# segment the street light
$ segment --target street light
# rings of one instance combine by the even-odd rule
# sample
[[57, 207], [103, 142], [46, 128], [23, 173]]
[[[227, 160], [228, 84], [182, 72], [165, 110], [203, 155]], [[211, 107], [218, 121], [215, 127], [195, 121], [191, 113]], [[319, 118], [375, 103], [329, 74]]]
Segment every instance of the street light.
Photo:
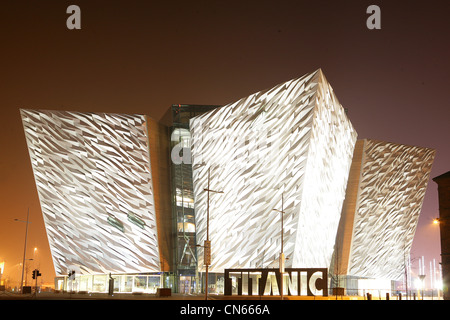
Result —
[[282, 196], [282, 205], [281, 210], [275, 209], [271, 209], [274, 211], [280, 212], [281, 218], [281, 249], [279, 261], [280, 275], [281, 282], [280, 287], [280, 297], [282, 301], [283, 299], [283, 281], [284, 281], [283, 277], [285, 265], [285, 258], [283, 250], [284, 243], [283, 240], [283, 229], [284, 229], [283, 225], [284, 221], [283, 217], [285, 212], [284, 209], [284, 202], [283, 193]]
[[17, 219], [14, 219], [14, 221], [27, 223], [26, 224], [25, 240], [24, 249], [23, 259], [22, 268], [21, 287], [21, 293], [23, 293], [23, 283], [24, 273], [26, 254], [27, 238], [28, 228], [28, 224], [32, 223], [30, 222], [29, 221], [29, 207], [28, 209], [27, 216], [27, 220], [25, 221]]
[[208, 272], [209, 264], [212, 262], [210, 261], [211, 255], [211, 244], [209, 238], [209, 206], [210, 192], [219, 193], [223, 193], [223, 191], [219, 191], [213, 190], [210, 189], [210, 168], [208, 168], [208, 187], [203, 190], [208, 192], [207, 193], [207, 226], [206, 239], [203, 246], [204, 250], [204, 262], [206, 267], [206, 271], [205, 273], [206, 277], [205, 282], [205, 300], [209, 299], [208, 298]]
[[[443, 218], [441, 217], [437, 218], [434, 218], [432, 223], [439, 226], [439, 232], [441, 235], [441, 245], [442, 243], [442, 232], [444, 227], [445, 229], [446, 221], [449, 219], [446, 217]], [[442, 286], [441, 286], [437, 288], [438, 298], [440, 298], [440, 291], [442, 288]], [[443, 256], [447, 256], [450, 254], [446, 253], [442, 253], [441, 251], [441, 257]], [[444, 296], [445, 298], [445, 295]]]

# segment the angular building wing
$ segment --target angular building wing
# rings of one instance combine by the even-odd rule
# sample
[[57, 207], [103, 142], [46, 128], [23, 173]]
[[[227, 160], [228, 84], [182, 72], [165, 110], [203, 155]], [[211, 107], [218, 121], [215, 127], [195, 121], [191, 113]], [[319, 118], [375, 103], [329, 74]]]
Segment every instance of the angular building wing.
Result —
[[[190, 123], [197, 238], [197, 243], [204, 243], [208, 227], [211, 244], [212, 265], [210, 271], [222, 272], [226, 268], [247, 268], [277, 266], [281, 246], [287, 258], [286, 266], [301, 267], [328, 267], [331, 259], [353, 152], [357, 134], [321, 70], [250, 96], [192, 119]], [[211, 190], [224, 193], [210, 192], [209, 211], [209, 225], [207, 225], [208, 193], [203, 190], [209, 186]], [[198, 254], [199, 270], [203, 265], [203, 252], [201, 247]], [[281, 216], [279, 211], [283, 211], [283, 232], [281, 232]]]
[[142, 115], [128, 115], [53, 111], [21, 110], [21, 114], [30, 157], [55, 269], [57, 275], [67, 274], [68, 270], [77, 270], [83, 274], [151, 272], [160, 270], [160, 259], [153, 184], [151, 167], [147, 117]]
[[402, 279], [405, 271], [405, 260], [409, 255], [427, 186], [435, 153], [432, 149], [373, 140], [366, 139], [357, 141], [347, 189], [346, 199], [344, 203], [337, 241], [335, 258], [337, 263], [334, 272], [338, 274], [367, 278], [398, 280]]

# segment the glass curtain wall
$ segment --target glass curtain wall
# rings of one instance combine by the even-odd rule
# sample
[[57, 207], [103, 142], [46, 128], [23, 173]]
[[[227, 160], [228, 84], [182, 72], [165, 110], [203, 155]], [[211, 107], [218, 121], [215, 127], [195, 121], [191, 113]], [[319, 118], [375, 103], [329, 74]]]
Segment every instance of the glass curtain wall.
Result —
[[219, 107], [220, 106], [188, 105], [173, 105], [169, 111], [170, 113], [169, 118], [171, 122], [170, 128], [171, 146], [172, 206], [174, 222], [175, 220], [176, 247], [174, 251], [176, 272], [178, 281], [177, 285], [176, 292], [189, 293], [199, 292], [201, 287], [197, 270], [197, 256], [195, 230], [195, 216], [193, 192], [192, 169], [191, 162], [189, 120], [194, 117]]

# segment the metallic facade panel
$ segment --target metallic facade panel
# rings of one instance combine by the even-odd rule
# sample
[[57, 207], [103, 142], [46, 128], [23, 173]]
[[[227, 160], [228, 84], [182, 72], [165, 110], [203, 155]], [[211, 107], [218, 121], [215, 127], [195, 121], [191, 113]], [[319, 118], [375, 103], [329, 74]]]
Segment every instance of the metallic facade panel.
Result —
[[[206, 219], [208, 174], [210, 170], [210, 189], [225, 193], [210, 193], [210, 216], [209, 231], [212, 259], [211, 271], [222, 272], [226, 268], [277, 267], [281, 246], [281, 214], [272, 209], [284, 210], [283, 250], [287, 258], [286, 267], [328, 267], [332, 253], [356, 137], [356, 133], [322, 72], [318, 71], [250, 96], [192, 119], [190, 123], [197, 238], [199, 245], [206, 239]], [[198, 268], [203, 269], [203, 250], [199, 247], [198, 258]]]
[[141, 115], [129, 115], [51, 111], [20, 110], [30, 157], [55, 269], [57, 275], [65, 275], [69, 269], [76, 269], [83, 274], [96, 273], [127, 273], [160, 271], [160, 266], [155, 211], [146, 117]]
[[435, 152], [431, 149], [366, 139], [358, 142], [362, 147], [360, 151], [361, 155], [356, 157], [353, 166], [360, 167], [359, 179], [353, 182], [354, 187], [349, 187], [347, 198], [354, 197], [355, 203], [350, 207], [344, 206], [343, 211], [349, 223], [347, 227], [351, 234], [351, 239], [346, 245], [349, 251], [348, 257], [344, 259], [347, 265], [346, 270], [347, 275], [379, 279], [401, 280], [405, 271], [405, 258], [409, 255], [427, 186]]

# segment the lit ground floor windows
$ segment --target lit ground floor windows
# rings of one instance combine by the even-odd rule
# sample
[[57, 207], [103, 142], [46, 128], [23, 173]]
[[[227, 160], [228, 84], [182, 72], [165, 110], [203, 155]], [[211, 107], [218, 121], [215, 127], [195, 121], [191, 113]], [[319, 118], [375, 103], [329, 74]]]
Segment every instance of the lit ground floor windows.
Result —
[[[110, 278], [113, 285], [113, 292], [118, 293], [145, 293], [152, 294], [157, 292], [157, 289], [164, 286], [164, 277], [158, 274], [142, 275], [138, 274], [116, 275], [111, 275], [101, 274], [99, 275], [84, 275], [76, 276], [75, 279], [71, 280], [67, 277], [57, 277], [55, 280], [55, 288], [62, 291], [81, 292], [88, 292], [105, 293], [109, 292]], [[170, 280], [166, 279], [167, 285], [170, 285]]]

